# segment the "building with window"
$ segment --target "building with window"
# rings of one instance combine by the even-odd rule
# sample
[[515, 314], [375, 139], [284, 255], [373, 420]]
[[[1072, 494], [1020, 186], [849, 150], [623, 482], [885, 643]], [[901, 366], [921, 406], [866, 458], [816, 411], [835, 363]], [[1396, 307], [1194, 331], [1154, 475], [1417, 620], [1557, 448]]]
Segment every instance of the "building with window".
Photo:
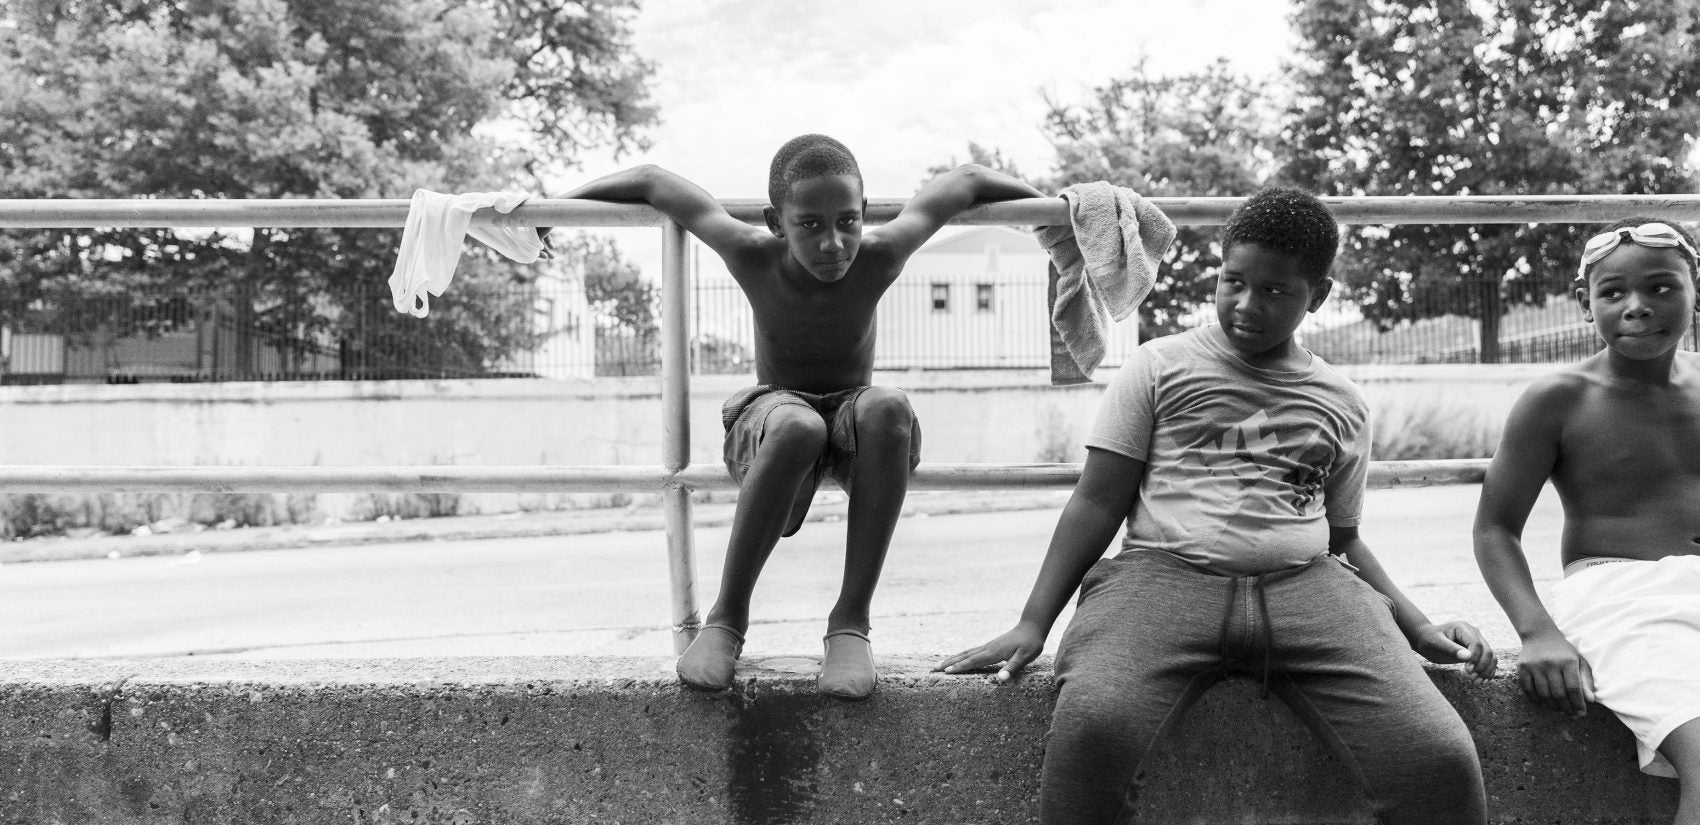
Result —
[[[876, 369], [950, 369], [1049, 368], [1050, 348], [1047, 296], [1048, 258], [1031, 233], [1004, 226], [987, 226], [942, 234], [910, 258], [904, 272], [879, 304]], [[711, 255], [698, 257], [699, 269], [693, 277], [692, 349], [753, 352], [753, 327], [748, 304], [719, 261]], [[1115, 366], [1138, 345], [1137, 323], [1131, 318], [1112, 327], [1103, 366]], [[748, 371], [748, 364], [713, 367], [699, 357], [698, 372]]]
[[[876, 362], [879, 369], [914, 369], [1047, 368], [1051, 362], [1047, 296], [1048, 258], [1031, 233], [1002, 225], [972, 228], [933, 241], [915, 254], [880, 306]], [[1116, 365], [1138, 345], [1137, 322], [1132, 318], [1112, 326], [1104, 365]]]

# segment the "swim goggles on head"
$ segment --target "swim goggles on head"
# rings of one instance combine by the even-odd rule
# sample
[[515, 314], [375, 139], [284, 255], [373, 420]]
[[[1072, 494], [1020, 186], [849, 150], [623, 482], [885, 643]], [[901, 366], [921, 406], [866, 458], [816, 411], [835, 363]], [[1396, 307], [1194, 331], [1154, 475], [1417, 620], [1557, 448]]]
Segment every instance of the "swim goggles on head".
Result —
[[1587, 268], [1615, 250], [1626, 238], [1641, 246], [1656, 248], [1681, 248], [1700, 269], [1700, 254], [1693, 245], [1676, 230], [1667, 224], [1659, 222], [1651, 222], [1634, 227], [1625, 227], [1601, 233], [1589, 239], [1585, 244], [1576, 280], [1585, 280]]

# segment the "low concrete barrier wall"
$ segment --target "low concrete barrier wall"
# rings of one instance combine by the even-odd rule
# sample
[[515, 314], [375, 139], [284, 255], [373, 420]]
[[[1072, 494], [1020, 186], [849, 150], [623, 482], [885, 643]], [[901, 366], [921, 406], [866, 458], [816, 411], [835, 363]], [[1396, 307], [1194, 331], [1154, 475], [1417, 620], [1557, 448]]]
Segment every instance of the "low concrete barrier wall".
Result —
[[[327, 465], [660, 464], [662, 415], [656, 378], [631, 378], [585, 382], [526, 380], [100, 385], [0, 387], [0, 430], [31, 436], [0, 441], [0, 464], [207, 465]], [[876, 381], [906, 388], [923, 422], [926, 461], [1011, 463], [1084, 460], [1083, 441], [1095, 415], [1104, 384], [1051, 387], [1043, 372], [879, 372]], [[1410, 409], [1413, 415], [1464, 413], [1473, 428], [1478, 416], [1494, 437], [1516, 395], [1553, 365], [1391, 367], [1366, 365], [1341, 368], [1364, 388], [1382, 418], [1386, 409]], [[692, 463], [720, 464], [720, 402], [753, 379], [748, 376], [694, 376], [691, 384]], [[1114, 373], [1105, 369], [1096, 377], [1107, 382]]]
[[[587, 381], [500, 380], [0, 387], [0, 431], [29, 435], [0, 441], [0, 464], [105, 465], [660, 465], [662, 458], [659, 383], [654, 377]], [[923, 459], [930, 463], [1078, 462], [1085, 459], [1084, 439], [1093, 422], [1104, 384], [1051, 387], [1043, 371], [879, 372], [876, 381], [906, 388], [923, 424]], [[219, 497], [180, 495], [56, 495], [12, 513], [0, 500], [0, 532], [19, 534], [87, 527], [122, 532], [141, 524], [184, 519], [208, 525], [223, 521], [254, 526], [288, 523], [582, 508], [625, 502], [618, 496], [541, 491], [413, 496], [385, 493]], [[1366, 390], [1378, 431], [1374, 453], [1379, 460], [1490, 456], [1508, 409], [1523, 387], [1553, 366], [1364, 366], [1343, 369]], [[753, 379], [748, 376], [695, 376], [691, 386], [691, 463], [720, 466], [720, 402]]]
[[[867, 702], [846, 705], [814, 694], [812, 656], [750, 660], [733, 692], [711, 697], [678, 688], [668, 660], [551, 658], [284, 662], [196, 661], [9, 661], [0, 666], [0, 823], [604, 823], [770, 825], [789, 823], [1034, 823], [1038, 772], [1053, 694], [1048, 672], [1039, 669], [1014, 686], [996, 687], [984, 677], [942, 677], [920, 659], [883, 658], [881, 690]], [[1141, 805], [1140, 823], [1366, 823], [1371, 815], [1341, 766], [1278, 700], [1260, 700], [1250, 682], [1232, 681], [1207, 692], [1160, 754]], [[1492, 822], [1666, 823], [1674, 814], [1676, 783], [1638, 774], [1630, 734], [1602, 708], [1574, 721], [1526, 702], [1508, 674], [1476, 687], [1450, 669], [1430, 672], [1472, 728], [1484, 763]]]

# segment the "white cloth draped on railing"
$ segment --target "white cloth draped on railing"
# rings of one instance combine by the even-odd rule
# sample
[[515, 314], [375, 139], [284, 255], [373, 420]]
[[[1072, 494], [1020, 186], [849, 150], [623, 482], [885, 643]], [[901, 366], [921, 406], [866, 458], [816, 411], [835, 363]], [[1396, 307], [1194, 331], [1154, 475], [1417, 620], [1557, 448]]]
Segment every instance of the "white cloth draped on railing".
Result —
[[498, 192], [478, 192], [453, 195], [418, 188], [412, 197], [394, 271], [388, 281], [397, 311], [423, 318], [429, 313], [429, 296], [441, 296], [452, 280], [461, 252], [464, 237], [468, 234], [508, 258], [521, 263], [532, 263], [543, 255], [546, 246], [537, 229], [520, 226], [471, 226], [471, 217], [479, 208], [492, 208], [505, 215], [532, 196], [528, 193]]

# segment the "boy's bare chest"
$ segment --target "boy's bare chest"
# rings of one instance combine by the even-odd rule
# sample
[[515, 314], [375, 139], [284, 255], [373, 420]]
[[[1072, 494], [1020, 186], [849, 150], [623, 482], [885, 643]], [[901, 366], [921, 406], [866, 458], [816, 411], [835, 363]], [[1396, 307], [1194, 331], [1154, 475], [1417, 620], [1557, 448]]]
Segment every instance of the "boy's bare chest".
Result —
[[775, 356], [812, 359], [859, 350], [870, 345], [874, 334], [876, 311], [874, 306], [839, 301], [799, 300], [791, 301], [773, 300], [755, 308], [755, 326], [763, 347]]
[[1644, 490], [1663, 484], [1689, 485], [1700, 483], [1700, 398], [1686, 394], [1670, 393], [1651, 398], [1631, 398], [1603, 392], [1588, 401], [1566, 424], [1560, 457], [1565, 473], [1582, 482], [1591, 479], [1597, 483], [1621, 482], [1624, 489]]
[[771, 343], [805, 344], [809, 342], [851, 342], [871, 334], [880, 296], [878, 291], [851, 284], [840, 283], [797, 286], [776, 283], [771, 289], [751, 290], [748, 295], [758, 330]]

